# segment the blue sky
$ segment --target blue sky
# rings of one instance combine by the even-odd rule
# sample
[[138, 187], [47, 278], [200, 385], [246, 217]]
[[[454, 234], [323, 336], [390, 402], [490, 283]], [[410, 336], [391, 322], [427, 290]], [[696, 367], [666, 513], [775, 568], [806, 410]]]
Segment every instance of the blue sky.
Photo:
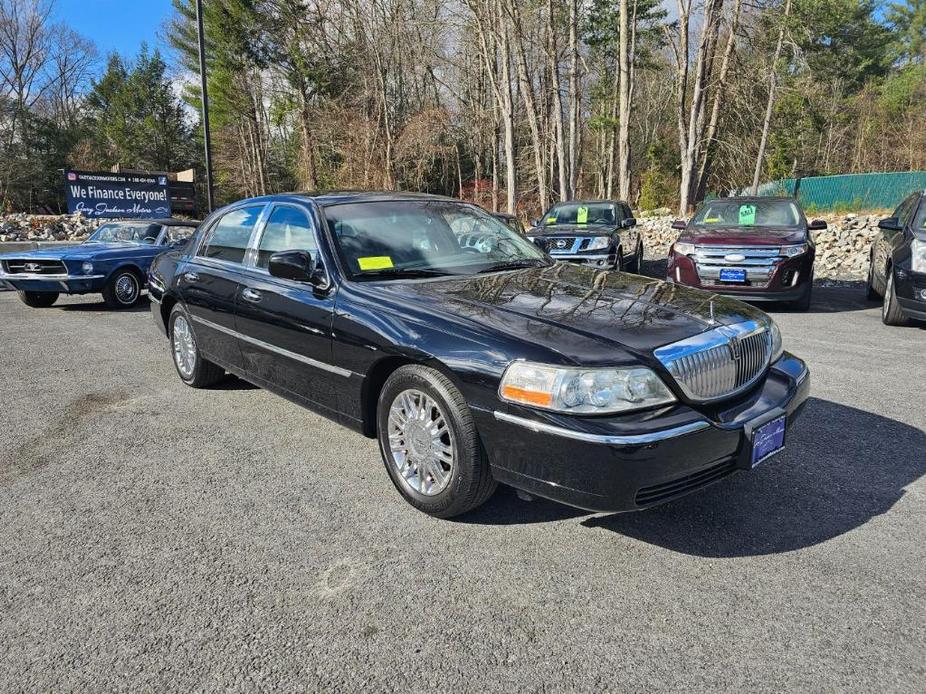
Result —
[[115, 51], [127, 57], [135, 57], [142, 42], [146, 42], [152, 47], [159, 46], [158, 33], [162, 31], [165, 21], [172, 13], [171, 0], [54, 0], [54, 14], [57, 20], [66, 24], [79, 33], [94, 41], [103, 56]]

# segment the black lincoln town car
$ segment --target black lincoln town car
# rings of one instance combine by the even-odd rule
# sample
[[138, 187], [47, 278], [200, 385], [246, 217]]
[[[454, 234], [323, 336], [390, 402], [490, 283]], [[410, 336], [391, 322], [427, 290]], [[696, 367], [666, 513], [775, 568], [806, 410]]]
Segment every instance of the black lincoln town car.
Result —
[[764, 462], [786, 444], [786, 433], [809, 394], [808, 370], [800, 359], [783, 350], [779, 330], [769, 317], [752, 306], [699, 290], [629, 274], [558, 262], [477, 206], [439, 197], [409, 194], [345, 193], [271, 196], [246, 200], [213, 213], [185, 248], [159, 255], [148, 274], [154, 323], [168, 336], [176, 371], [188, 386], [205, 387], [230, 372], [378, 440], [387, 472], [401, 495], [418, 510], [446, 518], [476, 507], [490, 496], [498, 482], [581, 508], [598, 511], [627, 511], [658, 504]]

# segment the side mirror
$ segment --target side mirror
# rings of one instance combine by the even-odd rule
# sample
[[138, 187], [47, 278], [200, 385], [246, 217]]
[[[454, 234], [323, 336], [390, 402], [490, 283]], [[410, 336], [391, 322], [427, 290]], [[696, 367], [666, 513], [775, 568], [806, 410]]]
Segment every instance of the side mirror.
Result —
[[532, 219], [531, 221], [530, 219], [530, 226], [533, 227], [539, 227], [540, 225], [540, 220], [536, 219]]
[[321, 284], [322, 280], [315, 271], [315, 264], [310, 253], [303, 250], [289, 250], [272, 254], [269, 259], [268, 270], [271, 276], [317, 285]]
[[818, 231], [827, 229], [828, 226], [826, 221], [820, 219], [816, 219], [811, 221], [808, 225], [808, 230], [813, 231]]
[[884, 230], [895, 231], [900, 229], [899, 221], [897, 217], [890, 217], [882, 219], [878, 222], [878, 227]]
[[687, 224], [686, 220], [682, 219], [676, 219], [671, 223], [671, 228], [677, 230], [684, 230], [687, 228]]
[[637, 221], [635, 218], [631, 217], [623, 220], [622, 225], [623, 228], [631, 228], [637, 225]]

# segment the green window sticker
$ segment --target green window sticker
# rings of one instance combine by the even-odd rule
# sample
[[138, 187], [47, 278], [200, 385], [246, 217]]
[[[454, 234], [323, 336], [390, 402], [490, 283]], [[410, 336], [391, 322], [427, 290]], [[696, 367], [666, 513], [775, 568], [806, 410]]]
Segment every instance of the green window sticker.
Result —
[[739, 225], [755, 225], [756, 209], [755, 205], [747, 204], [739, 206]]
[[546, 220], [545, 220], [547, 224], [555, 224], [557, 221], [557, 216], [554, 214], [550, 214], [552, 215], [547, 216]]
[[587, 224], [588, 220], [588, 208], [583, 206], [577, 207], [577, 213], [576, 224]]

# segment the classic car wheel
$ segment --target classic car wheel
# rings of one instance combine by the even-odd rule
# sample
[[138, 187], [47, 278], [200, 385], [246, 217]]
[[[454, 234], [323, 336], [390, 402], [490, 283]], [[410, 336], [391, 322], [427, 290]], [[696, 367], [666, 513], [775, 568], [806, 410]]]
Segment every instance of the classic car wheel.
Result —
[[173, 361], [179, 376], [184, 383], [195, 388], [208, 387], [224, 377], [225, 372], [221, 367], [205, 359], [200, 355], [190, 323], [182, 308], [175, 306], [171, 313], [169, 321], [169, 331]]
[[469, 408], [462, 395], [449, 379], [437, 370], [418, 365], [409, 365], [396, 370], [385, 383], [379, 397], [377, 412], [377, 428], [380, 447], [386, 469], [396, 488], [412, 506], [433, 516], [447, 518], [464, 513], [484, 503], [491, 495], [496, 487]]
[[24, 304], [33, 308], [46, 308], [52, 306], [59, 297], [59, 293], [55, 292], [40, 292], [24, 291], [20, 290], [18, 293], [19, 297]]
[[882, 307], [882, 321], [885, 325], [894, 326], [904, 326], [909, 324], [909, 320], [904, 314], [897, 300], [893, 269], [889, 268], [887, 274], [887, 284], [884, 295], [884, 301]]
[[137, 275], [132, 270], [120, 270], [115, 273], [107, 283], [102, 292], [105, 303], [111, 308], [127, 308], [133, 306], [138, 302], [141, 291], [141, 283]]

